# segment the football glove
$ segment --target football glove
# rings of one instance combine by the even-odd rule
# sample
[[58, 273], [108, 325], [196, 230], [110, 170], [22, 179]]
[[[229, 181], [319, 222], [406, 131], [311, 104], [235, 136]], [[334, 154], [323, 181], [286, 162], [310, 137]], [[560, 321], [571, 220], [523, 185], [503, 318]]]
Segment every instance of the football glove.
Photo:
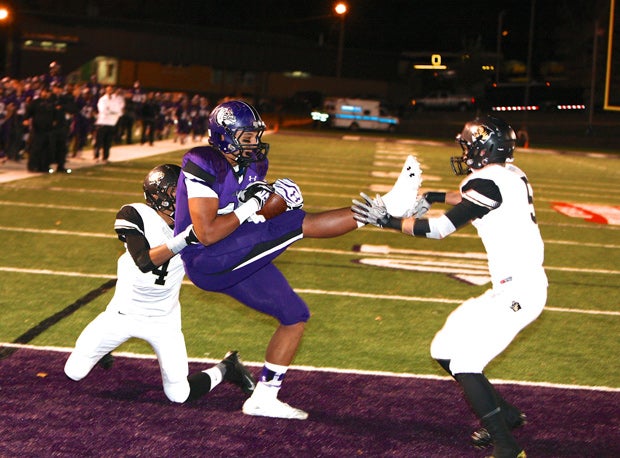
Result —
[[288, 209], [297, 209], [302, 208], [303, 204], [303, 197], [300, 189], [298, 185], [293, 181], [287, 178], [277, 179], [273, 184], [274, 192], [284, 198], [287, 203]]
[[167, 247], [175, 254], [179, 253], [186, 246], [200, 243], [198, 239], [194, 230], [193, 224], [190, 224], [187, 228], [177, 235], [171, 239], [166, 242]]
[[248, 202], [253, 198], [258, 204], [259, 211], [263, 206], [268, 198], [274, 191], [273, 187], [264, 181], [257, 181], [249, 184], [245, 189], [238, 192], [237, 194], [238, 200], [242, 203]]
[[378, 227], [384, 227], [389, 226], [391, 216], [388, 212], [384, 203], [379, 193], [374, 200], [364, 193], [359, 193], [365, 202], [363, 202], [353, 199], [353, 204], [351, 208], [355, 220], [364, 224], [371, 224]]
[[412, 216], [416, 218], [420, 218], [428, 212], [432, 204], [426, 199], [426, 195], [422, 195], [417, 199], [414, 207]]
[[200, 243], [196, 235], [193, 224], [190, 224], [183, 232], [178, 235], [182, 235], [187, 245], [191, 245]]

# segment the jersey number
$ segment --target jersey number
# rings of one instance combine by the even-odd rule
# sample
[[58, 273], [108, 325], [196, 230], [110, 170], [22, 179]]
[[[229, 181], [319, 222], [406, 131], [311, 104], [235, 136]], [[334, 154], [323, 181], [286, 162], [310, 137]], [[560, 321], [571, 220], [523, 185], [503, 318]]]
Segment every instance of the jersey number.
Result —
[[168, 273], [167, 269], [170, 261], [169, 260], [157, 268], [153, 269], [152, 272], [155, 276], [156, 274], [155, 284], [160, 285], [165, 285], [165, 278], [168, 274]]
[[529, 182], [525, 176], [520, 177], [523, 181], [526, 187], [528, 199], [528, 201], [530, 208], [530, 214], [532, 221], [537, 225], [537, 221], [534, 208], [533, 199], [533, 190]]

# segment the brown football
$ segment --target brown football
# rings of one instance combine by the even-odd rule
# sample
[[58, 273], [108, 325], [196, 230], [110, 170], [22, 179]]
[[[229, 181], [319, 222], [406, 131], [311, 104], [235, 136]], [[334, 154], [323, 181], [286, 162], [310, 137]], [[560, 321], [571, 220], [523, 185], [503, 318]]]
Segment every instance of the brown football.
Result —
[[256, 213], [262, 216], [267, 220], [268, 220], [283, 213], [287, 210], [287, 204], [284, 198], [276, 193], [272, 193], [267, 200], [261, 209]]

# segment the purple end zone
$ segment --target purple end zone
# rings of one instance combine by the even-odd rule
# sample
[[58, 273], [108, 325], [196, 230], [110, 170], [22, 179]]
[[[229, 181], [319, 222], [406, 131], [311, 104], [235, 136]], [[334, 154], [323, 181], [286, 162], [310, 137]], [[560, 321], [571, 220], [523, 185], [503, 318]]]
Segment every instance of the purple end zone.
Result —
[[[188, 405], [174, 405], [165, 398], [156, 361], [116, 357], [114, 367], [107, 372], [97, 366], [84, 381], [75, 384], [64, 376], [63, 367], [67, 354], [21, 349], [0, 362], [0, 456], [40, 457], [113, 456], [244, 456], [336, 457], [353, 456], [428, 457], [485, 457], [491, 450], [476, 450], [467, 443], [476, 423], [454, 381], [297, 371], [290, 371], [281, 394], [281, 399], [309, 412], [310, 420], [302, 421], [249, 417], [240, 412], [245, 397], [237, 387], [224, 383], [204, 398]], [[500, 385], [498, 389], [528, 414], [529, 423], [515, 433], [530, 457], [620, 457], [620, 393], [599, 391]], [[191, 372], [203, 368], [192, 362]]]

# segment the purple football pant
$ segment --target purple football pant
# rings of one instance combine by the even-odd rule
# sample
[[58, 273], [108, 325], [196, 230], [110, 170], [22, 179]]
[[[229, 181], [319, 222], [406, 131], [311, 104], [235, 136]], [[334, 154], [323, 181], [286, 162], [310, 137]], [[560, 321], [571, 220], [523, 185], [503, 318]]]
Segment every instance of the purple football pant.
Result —
[[310, 315], [307, 305], [293, 290], [286, 279], [271, 262], [295, 241], [303, 238], [302, 225], [306, 213], [301, 210], [292, 210], [265, 222], [257, 224], [247, 222], [239, 226], [234, 232], [224, 239], [210, 246], [194, 245], [183, 250], [182, 255], [187, 275], [194, 284], [204, 290], [225, 293], [249, 307], [277, 318], [283, 325], [290, 325], [308, 320]]

